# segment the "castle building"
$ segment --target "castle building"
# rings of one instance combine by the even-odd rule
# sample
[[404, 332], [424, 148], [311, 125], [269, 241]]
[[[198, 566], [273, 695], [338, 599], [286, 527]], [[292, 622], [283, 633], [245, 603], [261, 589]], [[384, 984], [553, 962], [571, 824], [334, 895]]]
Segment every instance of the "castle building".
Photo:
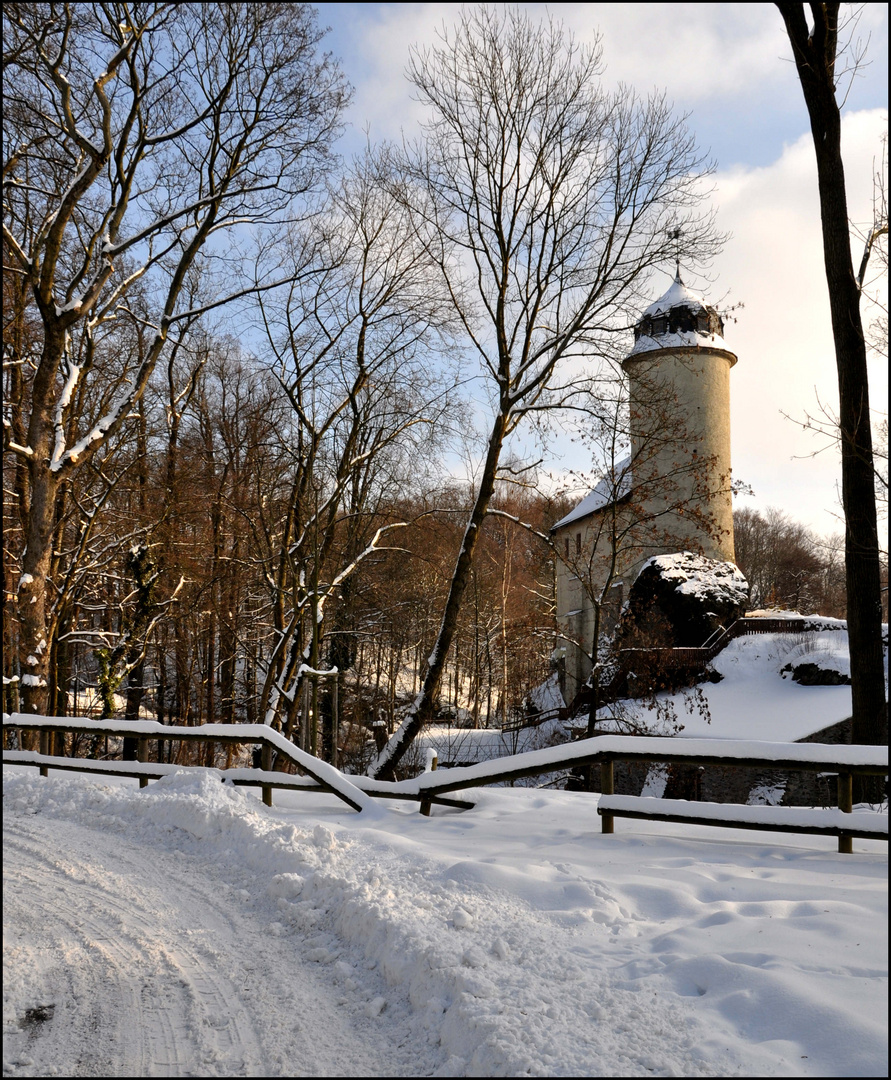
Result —
[[626, 385], [627, 412], [606, 441], [605, 468], [599, 483], [574, 509], [551, 528], [558, 555], [556, 593], [558, 627], [561, 635], [558, 648], [565, 701], [569, 702], [589, 677], [594, 636], [611, 631], [632, 581], [650, 557], [687, 550], [720, 561], [734, 561], [730, 441], [730, 371], [738, 358], [725, 347], [723, 320], [716, 310], [687, 288], [678, 274], [668, 291], [644, 311], [634, 329], [635, 343], [622, 364]]

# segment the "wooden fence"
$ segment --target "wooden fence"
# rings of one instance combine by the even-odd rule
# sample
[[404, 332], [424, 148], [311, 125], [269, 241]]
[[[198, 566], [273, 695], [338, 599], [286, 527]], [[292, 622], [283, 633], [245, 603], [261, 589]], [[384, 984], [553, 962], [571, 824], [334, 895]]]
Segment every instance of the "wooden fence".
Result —
[[[149, 742], [162, 740], [189, 743], [220, 743], [234, 745], [258, 745], [261, 750], [261, 769], [241, 768], [223, 770], [226, 779], [237, 785], [261, 788], [263, 803], [272, 806], [272, 789], [328, 791], [357, 811], [365, 809], [374, 797], [422, 801], [419, 792], [364, 778], [347, 776], [329, 764], [297, 747], [286, 738], [265, 725], [208, 724], [196, 727], [169, 726], [153, 721], [128, 722], [111, 720], [93, 721], [86, 718], [38, 717], [16, 713], [4, 716], [3, 731], [36, 730], [41, 734], [41, 752], [4, 750], [4, 764], [37, 765], [43, 777], [53, 770], [99, 773], [138, 778], [141, 789], [150, 781], [176, 772], [184, 766], [148, 762]], [[52, 732], [78, 732], [94, 735], [137, 739], [137, 760], [133, 762], [104, 762], [86, 758], [72, 758], [46, 753], [46, 737]], [[273, 754], [292, 763], [304, 776], [298, 776], [272, 771]], [[423, 797], [428, 802], [467, 809], [468, 802], [431, 795]]]
[[[603, 833], [613, 833], [616, 816], [785, 831], [832, 834], [838, 836], [840, 852], [851, 853], [853, 836], [887, 839], [887, 815], [852, 811], [852, 779], [854, 775], [888, 775], [888, 747], [707, 739], [679, 739], [606, 735], [453, 769], [430, 770], [413, 779], [389, 784], [362, 776], [348, 776], [300, 749], [264, 725], [207, 725], [197, 728], [168, 727], [152, 721], [127, 722], [29, 716], [21, 713], [4, 717], [4, 730], [77, 731], [139, 739], [138, 762], [104, 762], [25, 751], [4, 751], [4, 763], [37, 766], [45, 776], [50, 768], [139, 777], [140, 786], [177, 770], [177, 766], [146, 762], [149, 740], [211, 741], [261, 745], [263, 769], [225, 769], [225, 778], [237, 784], [262, 787], [264, 803], [271, 805], [273, 788], [328, 791], [356, 810], [364, 810], [374, 798], [411, 799], [428, 811], [431, 803], [467, 809], [474, 804], [447, 797], [451, 792], [575, 768], [599, 766], [601, 771], [600, 813]], [[754, 808], [723, 804], [700, 804], [614, 796], [614, 761], [729, 766], [788, 771], [809, 771], [838, 775], [838, 811], [789, 807]], [[293, 762], [306, 776], [289, 776], [268, 771], [272, 750]]]

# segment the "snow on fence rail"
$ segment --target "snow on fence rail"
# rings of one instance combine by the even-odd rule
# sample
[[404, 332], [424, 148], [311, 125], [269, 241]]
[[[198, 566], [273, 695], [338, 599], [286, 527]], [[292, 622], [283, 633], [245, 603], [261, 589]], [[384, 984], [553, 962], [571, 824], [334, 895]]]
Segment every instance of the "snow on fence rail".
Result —
[[[745, 740], [683, 739], [606, 735], [486, 762], [464, 768], [419, 777], [421, 789], [431, 795], [482, 784], [508, 781], [568, 767], [600, 764], [602, 792], [598, 807], [604, 833], [613, 833], [614, 816], [688, 821], [692, 823], [838, 835], [838, 852], [852, 853], [852, 836], [868, 836], [887, 840], [887, 815], [852, 813], [852, 775], [887, 775], [888, 747], [831, 744], [771, 743]], [[773, 813], [750, 814], [755, 808], [724, 804], [685, 803], [614, 795], [614, 761], [634, 761], [651, 763], [735, 766], [794, 771], [812, 771], [837, 774], [839, 808], [830, 821], [821, 809], [781, 807], [765, 809]], [[664, 812], [679, 805], [687, 808], [685, 817], [660, 815], [660, 805]], [[718, 806], [723, 815], [719, 820], [703, 808]], [[876, 823], [866, 833], [868, 819]]]
[[598, 805], [598, 813], [605, 820], [606, 816], [708, 825], [719, 827], [778, 831], [796, 833], [820, 833], [846, 837], [858, 837], [888, 840], [888, 816], [867, 811], [856, 811], [831, 808], [815, 808], [735, 805], [612, 795], [601, 795]]
[[[148, 761], [148, 743], [154, 740], [190, 742], [218, 742], [238, 745], [251, 744], [261, 746], [261, 769], [235, 768], [216, 771], [236, 785], [260, 787], [264, 804], [271, 806], [273, 788], [312, 791], [323, 790], [335, 795], [358, 812], [374, 806], [374, 797], [429, 802], [466, 809], [473, 803], [438, 796], [422, 797], [411, 781], [400, 784], [387, 783], [362, 776], [347, 776], [331, 765], [299, 748], [282, 735], [266, 725], [207, 724], [195, 727], [163, 725], [155, 721], [94, 720], [84, 717], [53, 717], [3, 713], [3, 730], [33, 730], [41, 733], [41, 752], [4, 750], [3, 763], [37, 766], [45, 777], [49, 769], [109, 774], [139, 778], [140, 787], [147, 787], [148, 782], [177, 771], [185, 766]], [[102, 761], [84, 758], [71, 758], [48, 753], [47, 737], [52, 732], [75, 732], [137, 739], [137, 761]], [[272, 771], [272, 752], [292, 762], [306, 776], [295, 776]]]
[[[195, 728], [166, 726], [153, 721], [121, 722], [4, 713], [3, 730], [74, 731], [125, 736], [138, 739], [138, 762], [102, 762], [24, 751], [4, 751], [4, 763], [37, 765], [44, 776], [50, 768], [138, 776], [141, 786], [180, 767], [147, 762], [147, 742], [153, 739], [261, 744], [263, 769], [223, 769], [220, 774], [236, 783], [262, 787], [264, 803], [271, 805], [272, 787], [329, 791], [360, 812], [380, 797], [420, 801], [422, 808], [434, 802], [468, 809], [474, 804], [446, 798], [450, 792], [529, 777], [568, 768], [601, 765], [600, 811], [603, 833], [612, 833], [614, 816], [640, 817], [733, 827], [836, 834], [839, 838], [839, 852], [851, 853], [851, 837], [867, 835], [887, 839], [887, 815], [852, 814], [852, 775], [888, 775], [888, 747], [805, 743], [775, 743], [744, 740], [690, 739], [605, 735], [453, 769], [426, 772], [412, 779], [389, 783], [362, 776], [348, 776], [299, 748], [265, 725], [205, 725]], [[714, 765], [838, 774], [839, 809], [830, 820], [823, 810], [804, 808], [754, 808], [723, 804], [687, 803], [614, 796], [614, 762], [619, 760], [652, 763]], [[272, 749], [289, 759], [314, 782], [269, 772]], [[866, 818], [877, 823], [864, 833]], [[721, 815], [705, 808], [719, 806]]]
[[[146, 763], [149, 739], [172, 739], [201, 742], [259, 743], [262, 747], [262, 766], [271, 766], [271, 754], [274, 750], [292, 761], [325, 790], [334, 794], [356, 810], [361, 811], [373, 804], [373, 800], [333, 766], [300, 749], [279, 733], [264, 725], [237, 725], [210, 724], [192, 728], [166, 726], [154, 721], [123, 722], [111, 720], [93, 721], [87, 718], [61, 718], [14, 713], [4, 716], [4, 729], [38, 730], [42, 733], [78, 731], [96, 735], [109, 735], [129, 737], [137, 740], [137, 762], [143, 767], [136, 769], [136, 762], [104, 763], [125, 766], [112, 770], [120, 774], [139, 775], [141, 787], [146, 786], [152, 775], [164, 775], [170, 768]], [[41, 775], [45, 775], [48, 767], [94, 771], [92, 761], [87, 767], [87, 759], [70, 759], [44, 753], [39, 754]], [[4, 751], [4, 761], [21, 764], [29, 763], [20, 752]], [[271, 804], [271, 787], [263, 782], [264, 803]]]

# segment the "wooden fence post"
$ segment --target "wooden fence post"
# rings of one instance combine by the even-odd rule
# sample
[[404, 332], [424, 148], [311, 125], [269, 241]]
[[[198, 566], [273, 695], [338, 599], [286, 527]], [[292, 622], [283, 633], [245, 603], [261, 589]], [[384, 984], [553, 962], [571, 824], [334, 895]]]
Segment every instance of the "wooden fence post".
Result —
[[[272, 748], [265, 740], [261, 745], [261, 769], [264, 771], [271, 771], [272, 765]], [[272, 786], [263, 783], [262, 788], [262, 800], [263, 804], [270, 807], [273, 805], [272, 800]]]
[[[148, 761], [148, 740], [144, 738], [140, 738], [137, 742], [137, 762], [144, 763]], [[139, 777], [139, 785], [140, 789], [147, 787], [149, 782], [148, 777]]]
[[[601, 761], [601, 790], [602, 794], [610, 795], [614, 794], [614, 762], [611, 760]], [[611, 835], [614, 831], [614, 816], [610, 813], [605, 812], [601, 815], [602, 825], [602, 833]]]
[[[845, 813], [853, 813], [853, 789], [851, 773], [839, 773], [837, 777], [838, 809]], [[849, 835], [839, 835], [838, 840], [838, 853], [853, 854], [853, 838]]]
[[[430, 816], [432, 804], [431, 800], [429, 799], [422, 799], [420, 805], [420, 814], [426, 816]], [[430, 771], [436, 771], [438, 766], [438, 757], [434, 750], [430, 759]]]

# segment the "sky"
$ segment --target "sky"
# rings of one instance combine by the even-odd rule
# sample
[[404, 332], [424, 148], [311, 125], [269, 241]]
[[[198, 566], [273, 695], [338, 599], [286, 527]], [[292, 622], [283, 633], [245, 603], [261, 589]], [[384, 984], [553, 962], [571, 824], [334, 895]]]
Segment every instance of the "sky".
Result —
[[[837, 382], [822, 254], [814, 156], [805, 107], [779, 14], [773, 4], [523, 4], [533, 17], [544, 18], [549, 12], [584, 42], [601, 32], [608, 83], [627, 83], [643, 93], [663, 89], [716, 163], [713, 198], [720, 228], [732, 236], [705, 280], [689, 272], [686, 283], [723, 307], [740, 303], [724, 339], [740, 360], [731, 375], [733, 476], [751, 486], [755, 498], [743, 497], [737, 505], [780, 508], [825, 536], [840, 532], [840, 463], [830, 440], [802, 426], [809, 414], [821, 419], [837, 405]], [[348, 155], [370, 141], [413, 136], [423, 115], [404, 76], [410, 47], [432, 42], [437, 28], [456, 17], [454, 4], [317, 4], [321, 24], [331, 28], [324, 45], [341, 60], [355, 91], [341, 150]], [[873, 176], [881, 160], [881, 137], [887, 129], [887, 5], [865, 3], [853, 35], [868, 51], [856, 74], [843, 82], [847, 90], [842, 138], [852, 224], [862, 229], [872, 220]], [[873, 411], [887, 415], [887, 359], [876, 356], [869, 361]], [[568, 442], [556, 444], [544, 466], [556, 472], [589, 467]], [[654, 299], [671, 283], [669, 274], [654, 284]], [[863, 244], [854, 241], [855, 265], [859, 264]]]
[[[3, 1076], [887, 1076], [887, 842], [855, 838], [853, 855], [840, 855], [835, 838], [616, 819], [614, 835], [601, 834], [596, 796], [537, 787], [472, 789], [470, 811], [436, 807], [424, 818], [415, 804], [380, 801], [358, 814], [330, 795], [275, 791], [273, 808], [264, 808], [255, 791], [223, 784], [215, 770], [178, 770], [140, 791], [135, 779], [54, 773], [43, 779], [33, 767], [3, 766]], [[735, 640], [714, 660], [725, 681], [705, 686], [712, 698], [712, 725], [683, 733], [708, 738], [718, 754], [724, 738], [766, 736], [749, 725], [753, 710], [770, 720], [772, 740], [796, 738], [848, 715], [849, 687], [804, 687], [783, 678], [781, 668], [804, 657], [835, 670], [847, 669], [847, 632], [830, 623], [809, 635], [765, 634]], [[748, 802], [774, 804], [782, 791], [756, 786]]]

